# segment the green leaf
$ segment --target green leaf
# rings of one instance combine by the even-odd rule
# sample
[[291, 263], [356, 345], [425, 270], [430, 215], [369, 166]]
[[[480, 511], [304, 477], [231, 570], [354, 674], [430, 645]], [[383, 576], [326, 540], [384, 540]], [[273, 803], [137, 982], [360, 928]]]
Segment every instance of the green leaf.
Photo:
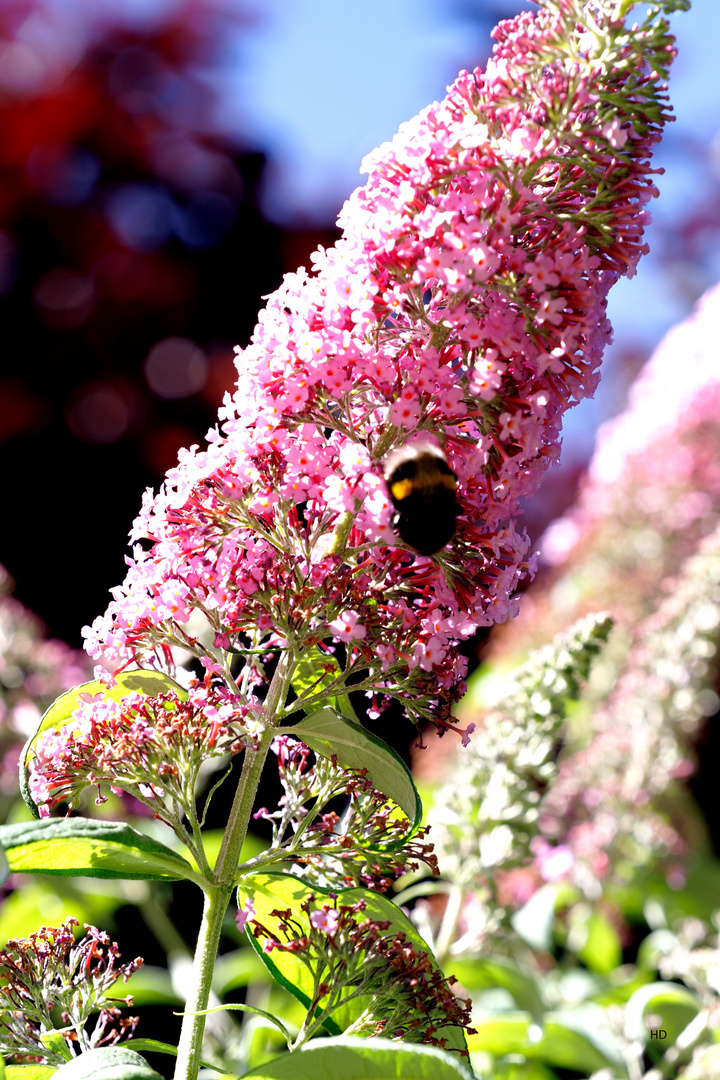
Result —
[[293, 1053], [284, 1054], [244, 1075], [255, 1080], [352, 1080], [471, 1080], [471, 1074], [456, 1055], [428, 1046], [414, 1045], [377, 1038], [340, 1037], [335, 1039], [314, 1039]]
[[601, 974], [608, 974], [620, 965], [622, 961], [622, 946], [619, 935], [608, 919], [601, 912], [593, 911], [588, 918], [586, 926], [586, 938], [584, 943], [578, 951], [578, 955], [591, 971]]
[[[429, 956], [432, 967], [437, 968], [435, 960], [415, 927], [399, 908], [386, 897], [362, 888], [333, 891], [311, 886], [291, 875], [269, 872], [250, 875], [242, 880], [238, 889], [238, 907], [243, 908], [246, 897], [251, 900], [258, 919], [272, 934], [277, 930], [277, 940], [282, 940], [278, 919], [270, 912], [290, 908], [303, 933], [310, 934], [311, 928], [308, 915], [301, 909], [301, 904], [314, 895], [321, 903], [325, 897], [337, 896], [338, 905], [353, 904], [361, 899], [366, 903], [362, 918], [389, 921], [388, 934], [404, 933], [414, 948]], [[307, 965], [292, 952], [276, 949], [270, 953], [262, 952], [262, 943], [248, 932], [248, 939], [275, 980], [289, 991], [307, 1008], [311, 1005], [313, 993], [313, 975]], [[334, 1011], [323, 1025], [333, 1035], [340, 1035], [369, 1005], [369, 997], [362, 996]], [[462, 1051], [466, 1049], [464, 1029], [453, 1024], [438, 1030], [438, 1037], [445, 1037], [450, 1050]]]
[[201, 885], [203, 880], [192, 868], [189, 862], [166, 846], [123, 823], [73, 817], [19, 823], [0, 827], [0, 843], [5, 849], [11, 871], [68, 876], [84, 875], [89, 877], [164, 880], [190, 879]]
[[184, 1000], [174, 989], [172, 979], [167, 969], [149, 965], [145, 965], [132, 974], [123, 988], [123, 995], [128, 994], [132, 996], [135, 1008], [147, 1005], [184, 1005]]
[[[317, 697], [327, 687], [342, 675], [342, 671], [335, 657], [325, 653], [316, 646], [305, 652], [295, 667], [292, 678], [292, 687], [298, 697]], [[359, 722], [348, 695], [330, 695], [326, 700], [336, 710], [351, 720]], [[314, 713], [319, 702], [315, 701], [313, 711]]]
[[123, 1047], [105, 1047], [88, 1051], [61, 1066], [55, 1074], [57, 1080], [89, 1080], [96, 1077], [102, 1080], [162, 1080], [161, 1076], [136, 1052]]
[[645, 1020], [646, 1015], [659, 1016], [659, 1022], [653, 1023], [653, 1027], [667, 1030], [667, 1045], [674, 1043], [677, 1037], [700, 1011], [701, 1003], [698, 997], [683, 986], [667, 982], [655, 982], [642, 987], [635, 992], [627, 1003], [625, 1015], [625, 1024], [628, 1037], [646, 1042], [649, 1038], [649, 1030]]
[[6, 855], [3, 848], [0, 846], [0, 885], [4, 884], [10, 874], [10, 870]]
[[224, 998], [229, 992], [252, 983], [268, 983], [268, 971], [253, 949], [242, 948], [231, 953], [220, 956], [216, 962], [213, 975], [213, 988], [220, 999]]
[[[506, 1061], [494, 1063], [492, 1067], [492, 1080], [557, 1080], [557, 1073], [545, 1064], [536, 1060], [530, 1061]], [[483, 1076], [488, 1075], [484, 1071]], [[474, 1060], [473, 1064], [477, 1067]]]
[[409, 769], [395, 751], [382, 740], [365, 729], [361, 724], [349, 719], [328, 706], [290, 728], [283, 729], [283, 734], [294, 735], [320, 755], [328, 759], [335, 756], [341, 767], [351, 769], [366, 769], [368, 778], [375, 788], [398, 805], [411, 822], [413, 834], [419, 827], [422, 817], [422, 806]]
[[59, 1031], [54, 1030], [43, 1033], [40, 1037], [43, 1045], [46, 1049], [53, 1051], [67, 1061], [72, 1060], [73, 1055], [68, 1044], [63, 1036]]
[[511, 1054], [520, 1054], [529, 1059], [537, 1059], [554, 1066], [588, 1073], [607, 1067], [612, 1063], [587, 1037], [569, 1027], [552, 1020], [549, 1013], [542, 1029], [526, 1015], [508, 1013], [486, 1021], [474, 1022], [475, 1033], [467, 1036], [469, 1051], [484, 1051], [499, 1057]]
[[[177, 1057], [178, 1051], [178, 1047], [158, 1040], [147, 1038], [133, 1038], [131, 1042], [118, 1044], [118, 1048], [127, 1048], [136, 1052], [138, 1051], [162, 1053]], [[206, 1061], [201, 1058], [200, 1065], [218, 1072], [222, 1072], [222, 1070]]]
[[7, 1065], [5, 1068], [5, 1080], [47, 1080], [57, 1072], [56, 1067], [37, 1064], [30, 1065]]
[[534, 978], [525, 972], [518, 966], [503, 959], [492, 959], [472, 958], [465, 960], [461, 958], [448, 961], [448, 968], [457, 979], [462, 986], [470, 990], [481, 990], [500, 987], [508, 991], [512, 996], [518, 1008], [530, 1013], [536, 1022], [542, 1022], [544, 1009], [539, 989]]
[[87, 694], [94, 695], [98, 694], [115, 701], [121, 701], [134, 691], [149, 697], [155, 697], [173, 690], [183, 701], [187, 696], [186, 692], [172, 679], [160, 672], [149, 670], [125, 671], [116, 676], [116, 685], [109, 689], [105, 683], [95, 680], [80, 685], [61, 695], [46, 711], [40, 721], [36, 730], [26, 743], [20, 758], [20, 790], [25, 802], [35, 817], [39, 817], [38, 809], [29, 791], [27, 774], [30, 760], [35, 756], [33, 746], [38, 736], [48, 730], [61, 727], [70, 721], [73, 713], [80, 704], [81, 695]]
[[535, 892], [527, 903], [512, 916], [511, 921], [513, 928], [533, 949], [546, 950], [552, 946], [552, 932], [556, 905], [559, 889], [558, 885], [554, 883], [547, 883]]

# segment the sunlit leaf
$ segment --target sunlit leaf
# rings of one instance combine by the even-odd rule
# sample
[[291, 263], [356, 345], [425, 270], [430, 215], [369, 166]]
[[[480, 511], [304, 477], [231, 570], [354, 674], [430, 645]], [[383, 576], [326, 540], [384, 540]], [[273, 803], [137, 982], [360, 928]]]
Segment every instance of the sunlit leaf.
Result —
[[89, 1080], [96, 1077], [105, 1080], [162, 1080], [161, 1076], [142, 1058], [140, 1054], [125, 1047], [110, 1047], [98, 1048], [83, 1053], [61, 1066], [54, 1075], [59, 1080]]
[[37, 873], [67, 876], [85, 875], [89, 877], [166, 880], [201, 880], [186, 860], [166, 846], [123, 823], [73, 817], [18, 823], [0, 827], [0, 842], [3, 846], [12, 872]]
[[38, 809], [29, 791], [27, 774], [29, 764], [34, 755], [34, 744], [38, 737], [47, 730], [60, 728], [71, 720], [72, 714], [80, 704], [82, 695], [101, 695], [114, 701], [121, 701], [131, 693], [139, 693], [151, 698], [173, 691], [183, 701], [188, 695], [176, 682], [160, 672], [149, 670], [126, 671], [116, 676], [116, 685], [109, 687], [104, 683], [96, 680], [82, 684], [61, 695], [45, 712], [32, 736], [28, 739], [20, 758], [20, 787], [24, 800], [35, 817], [39, 816]]
[[558, 1067], [589, 1073], [609, 1066], [613, 1063], [585, 1036], [569, 1027], [548, 1018], [542, 1028], [525, 1014], [508, 1013], [491, 1019], [472, 1023], [477, 1033], [466, 1036], [469, 1051], [485, 1051], [499, 1058], [509, 1054], [521, 1054], [527, 1058], [537, 1059]]
[[[292, 678], [292, 688], [299, 698], [314, 698], [318, 696], [342, 674], [341, 668], [334, 656], [325, 653], [316, 646], [305, 652], [295, 667]], [[348, 696], [344, 695], [331, 695], [326, 699], [329, 705], [348, 718], [357, 722], [358, 718]], [[311, 712], [315, 712], [320, 701], [316, 701]]]
[[622, 963], [622, 945], [616, 929], [601, 912], [593, 911], [587, 921], [585, 942], [578, 951], [578, 955], [590, 970], [602, 974], [607, 974]]
[[460, 958], [450, 961], [450, 967], [461, 985], [469, 990], [481, 990], [493, 988], [503, 988], [511, 994], [518, 1008], [529, 1012], [537, 1022], [541, 1022], [544, 1012], [543, 1004], [537, 982], [531, 975], [521, 969], [519, 965], [500, 958], [474, 958], [464, 959]]
[[[303, 933], [310, 933], [309, 917], [300, 906], [312, 896], [323, 902], [324, 898], [336, 895], [338, 905], [354, 904], [361, 899], [366, 903], [361, 917], [389, 922], [388, 934], [403, 933], [415, 949], [429, 955], [432, 966], [436, 967], [435, 961], [417, 930], [404, 913], [386, 897], [362, 888], [332, 891], [310, 886], [295, 877], [285, 874], [270, 872], [245, 876], [238, 887], [238, 907], [243, 908], [246, 899], [250, 899], [259, 921], [273, 934], [277, 929], [277, 940], [283, 940], [279, 921], [272, 911], [290, 908]], [[311, 1006], [313, 991], [313, 976], [311, 970], [294, 953], [276, 949], [269, 953], [263, 951], [263, 941], [248, 933], [250, 942], [276, 981], [286, 988], [306, 1007]], [[369, 997], [360, 997], [336, 1010], [323, 1026], [333, 1035], [340, 1035], [370, 1004]], [[438, 1029], [438, 1038], [446, 1037], [448, 1049], [460, 1051], [466, 1049], [464, 1030], [454, 1024]]]
[[349, 769], [366, 769], [368, 778], [375, 788], [398, 805], [411, 822], [414, 832], [419, 827], [422, 816], [422, 806], [409, 769], [396, 752], [390, 746], [359, 724], [330, 707], [326, 707], [290, 728], [284, 729], [284, 733], [294, 735], [309, 746], [318, 754], [326, 758], [336, 757], [339, 765]]
[[37, 1064], [29, 1065], [5, 1065], [5, 1080], [47, 1080], [57, 1072], [56, 1067]]
[[672, 1044], [678, 1036], [700, 1011], [701, 1003], [698, 997], [685, 987], [675, 983], [665, 982], [656, 982], [641, 987], [632, 996], [627, 1004], [625, 1014], [625, 1025], [629, 1037], [644, 1041], [649, 1039], [650, 1031], [646, 1021], [646, 1016], [652, 1016], [657, 1018], [652, 1027], [666, 1031], [667, 1044]]
[[293, 1053], [285, 1054], [244, 1074], [254, 1080], [323, 1080], [327, 1077], [333, 1080], [471, 1080], [471, 1074], [458, 1055], [427, 1046], [415, 1045], [378, 1038], [366, 1039], [342, 1036], [330, 1039], [314, 1039]]

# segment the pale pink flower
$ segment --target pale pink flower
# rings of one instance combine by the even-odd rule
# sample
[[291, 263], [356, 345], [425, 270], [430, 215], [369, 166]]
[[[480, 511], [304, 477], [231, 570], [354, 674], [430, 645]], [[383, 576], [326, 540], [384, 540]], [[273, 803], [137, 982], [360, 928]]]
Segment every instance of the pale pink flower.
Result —
[[329, 628], [337, 639], [344, 641], [360, 640], [366, 637], [366, 628], [359, 621], [359, 616], [357, 612], [353, 611], [345, 611], [335, 620], [329, 624]]
[[246, 898], [243, 908], [237, 910], [234, 917], [236, 925], [239, 931], [244, 930], [249, 920], [253, 919], [257, 914], [250, 898]]
[[310, 922], [314, 929], [319, 930], [331, 937], [335, 934], [339, 920], [339, 913], [334, 909], [323, 905], [323, 907], [310, 913]]

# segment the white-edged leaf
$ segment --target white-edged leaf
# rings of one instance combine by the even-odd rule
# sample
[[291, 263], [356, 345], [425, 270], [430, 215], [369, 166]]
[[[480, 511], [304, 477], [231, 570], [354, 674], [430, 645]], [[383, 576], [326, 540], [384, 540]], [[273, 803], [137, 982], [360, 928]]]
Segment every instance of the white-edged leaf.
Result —
[[199, 884], [203, 881], [187, 860], [168, 847], [124, 823], [74, 817], [15, 823], [0, 827], [0, 843], [4, 848], [11, 872], [36, 873], [65, 876], [85, 876], [103, 878], [166, 880], [192, 879]]
[[97, 1048], [83, 1053], [60, 1067], [55, 1074], [58, 1080], [116, 1080], [162, 1080], [161, 1076], [142, 1058], [140, 1054], [125, 1047], [111, 1047]]
[[355, 1080], [472, 1080], [472, 1075], [459, 1055], [428, 1046], [416, 1045], [379, 1038], [364, 1038], [341, 1036], [333, 1039], [314, 1039], [294, 1052], [283, 1055], [246, 1073], [245, 1077], [255, 1080]]

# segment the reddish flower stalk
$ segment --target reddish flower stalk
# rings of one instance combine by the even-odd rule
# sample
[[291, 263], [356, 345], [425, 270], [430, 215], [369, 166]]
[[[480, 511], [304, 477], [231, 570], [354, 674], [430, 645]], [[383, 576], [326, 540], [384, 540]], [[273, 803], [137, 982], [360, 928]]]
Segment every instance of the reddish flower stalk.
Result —
[[50, 809], [62, 801], [73, 805], [87, 785], [98, 787], [97, 804], [107, 800], [101, 789], [109, 787], [114, 793], [127, 792], [151, 808], [156, 815], [179, 828], [184, 814], [193, 822], [195, 815], [195, 786], [201, 763], [207, 759], [241, 751], [247, 740], [237, 707], [216, 691], [196, 685], [186, 700], [171, 692], [151, 699], [140, 693], [129, 694], [121, 703], [100, 695], [86, 694], [67, 725], [46, 731], [35, 741], [29, 765], [28, 786], [42, 816], [48, 816]]
[[[106, 933], [86, 924], [86, 935], [76, 943], [72, 928], [79, 923], [70, 917], [59, 927], [43, 927], [25, 939], [12, 939], [0, 953], [0, 1002], [3, 1008], [0, 1023], [0, 1050], [5, 1054], [11, 1054], [52, 1065], [61, 1065], [71, 1056], [130, 1037], [138, 1021], [137, 1017], [121, 1018], [117, 1005], [132, 1005], [132, 998], [119, 999], [107, 997], [107, 992], [120, 977], [125, 981], [144, 964], [141, 958], [119, 965], [119, 950]], [[62, 1032], [68, 1051], [64, 1054], [44, 1036], [57, 1030], [57, 1013], [62, 1018]], [[99, 1010], [92, 1033], [85, 1030], [87, 1020]]]
[[456, 978], [445, 978], [425, 950], [418, 949], [405, 933], [395, 930], [389, 921], [362, 917], [366, 904], [362, 899], [352, 904], [339, 904], [335, 894], [330, 894], [330, 901], [319, 904], [313, 896], [299, 906], [311, 925], [308, 931], [290, 909], [269, 912], [278, 922], [272, 931], [257, 919], [251, 903], [235, 917], [240, 928], [252, 927], [251, 932], [266, 954], [275, 950], [290, 952], [312, 972], [315, 991], [297, 1041], [297, 1046], [322, 1027], [324, 1020], [359, 999], [365, 1007], [345, 1032], [354, 1034], [377, 1035], [407, 1042], [444, 1047], [447, 1041], [447, 1028], [451, 1026], [465, 1027], [470, 1033], [470, 1001], [459, 998], [450, 989]]

